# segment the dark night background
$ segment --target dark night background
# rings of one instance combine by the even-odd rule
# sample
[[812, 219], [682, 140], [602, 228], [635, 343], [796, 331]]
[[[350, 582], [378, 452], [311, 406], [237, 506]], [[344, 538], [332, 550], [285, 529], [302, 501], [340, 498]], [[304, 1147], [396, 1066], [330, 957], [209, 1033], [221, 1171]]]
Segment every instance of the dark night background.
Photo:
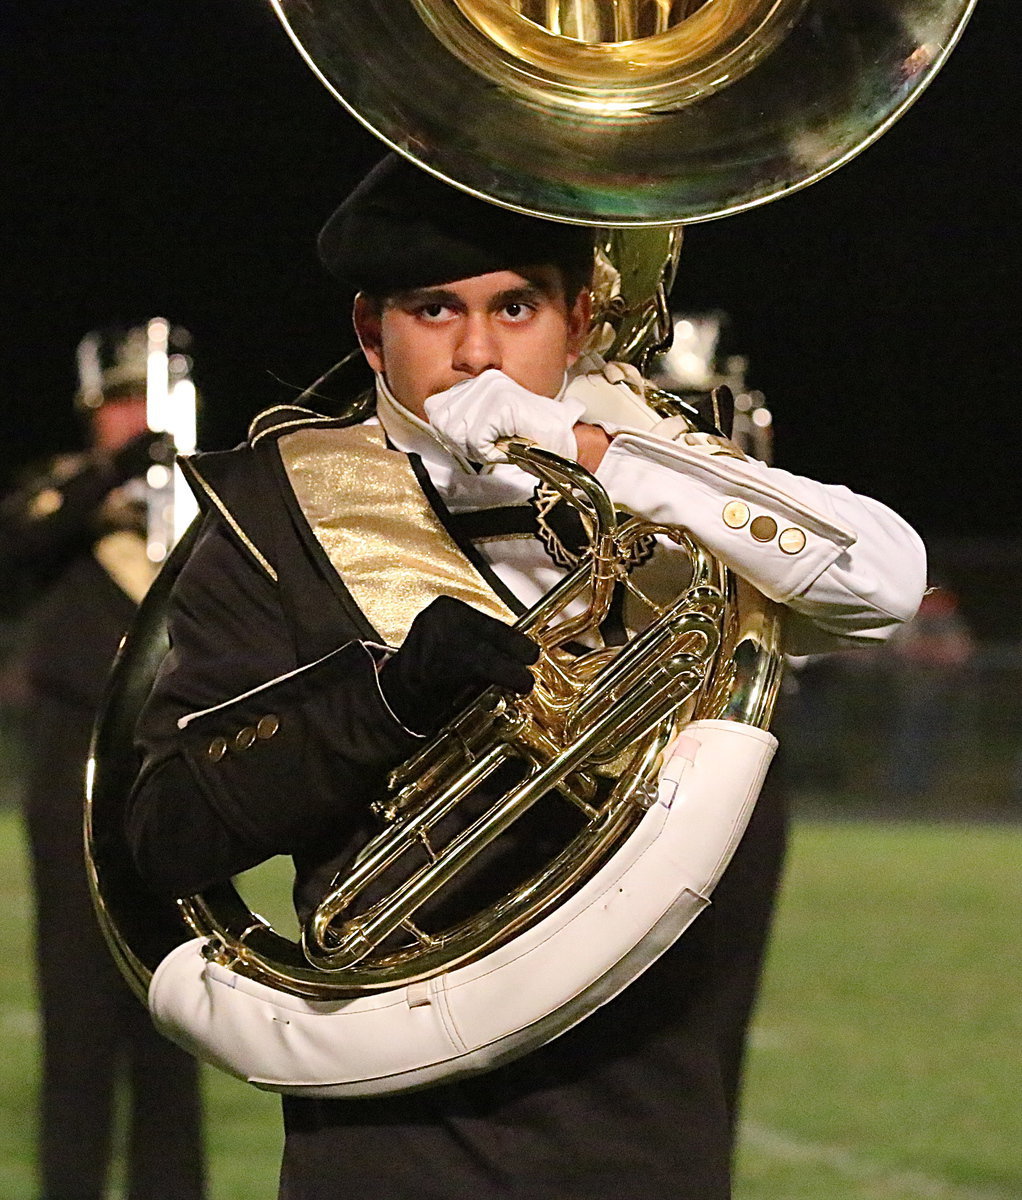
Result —
[[[310, 382], [351, 344], [343, 299], [313, 257], [314, 233], [349, 185], [379, 154], [378, 144], [322, 89], [261, 0], [98, 0], [68, 4], [26, 0], [1, 10], [4, 89], [4, 228], [0, 384], [0, 476], [5, 483], [24, 462], [75, 442], [73, 352], [79, 336], [95, 324], [165, 315], [195, 334], [195, 374], [206, 403], [200, 439], [207, 449], [238, 441], [251, 414]], [[1017, 153], [1014, 54], [1022, 30], [1016, 0], [982, 0], [956, 52], [918, 104], [877, 144], [837, 174], [783, 202], [689, 230], [674, 302], [689, 309], [724, 308], [733, 315], [737, 347], [751, 357], [751, 383], [765, 391], [778, 423], [777, 462], [826, 481], [842, 481], [895, 505], [930, 539], [1020, 536], [1016, 386], [1019, 382]]]

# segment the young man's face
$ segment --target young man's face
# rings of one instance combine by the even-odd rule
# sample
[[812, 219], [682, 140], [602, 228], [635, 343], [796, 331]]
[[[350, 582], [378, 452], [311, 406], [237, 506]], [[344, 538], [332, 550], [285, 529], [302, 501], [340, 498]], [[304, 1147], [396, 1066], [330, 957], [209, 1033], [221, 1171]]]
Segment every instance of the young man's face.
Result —
[[565, 370], [578, 358], [589, 321], [589, 295], [585, 290], [568, 307], [560, 273], [555, 267], [528, 268], [528, 277], [512, 271], [502, 271], [397, 294], [386, 301], [380, 313], [362, 295], [356, 300], [354, 320], [366, 357], [374, 371], [384, 374], [395, 398], [414, 414], [425, 420], [425, 399], [494, 367], [536, 394], [553, 397], [561, 390]]

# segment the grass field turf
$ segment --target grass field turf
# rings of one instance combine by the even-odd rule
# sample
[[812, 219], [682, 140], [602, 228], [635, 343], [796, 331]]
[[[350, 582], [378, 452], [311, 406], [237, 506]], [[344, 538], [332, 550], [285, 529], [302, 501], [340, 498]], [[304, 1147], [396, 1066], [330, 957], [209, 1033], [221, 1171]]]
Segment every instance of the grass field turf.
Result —
[[[1022, 831], [1013, 826], [848, 823], [798, 824], [751, 1051], [735, 1197], [740, 1200], [1014, 1200], [1022, 1198], [1022, 1110], [1019, 1071], [1022, 1019], [1019, 967], [1022, 962]], [[30, 970], [30, 906], [20, 824], [12, 812], [0, 811], [0, 1110], [0, 1200], [26, 1200], [33, 1196], [33, 1112], [38, 1055]], [[278, 1101], [211, 1071], [205, 1076], [212, 1200], [274, 1200], [280, 1144]]]

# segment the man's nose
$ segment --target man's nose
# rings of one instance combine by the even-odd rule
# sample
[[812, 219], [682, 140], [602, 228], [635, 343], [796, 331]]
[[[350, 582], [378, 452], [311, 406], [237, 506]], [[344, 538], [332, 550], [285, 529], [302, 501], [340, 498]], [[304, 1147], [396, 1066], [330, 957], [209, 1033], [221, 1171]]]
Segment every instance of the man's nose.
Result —
[[462, 323], [454, 350], [452, 365], [454, 369], [474, 377], [491, 368], [501, 369], [502, 359], [499, 338], [486, 314], [468, 314]]

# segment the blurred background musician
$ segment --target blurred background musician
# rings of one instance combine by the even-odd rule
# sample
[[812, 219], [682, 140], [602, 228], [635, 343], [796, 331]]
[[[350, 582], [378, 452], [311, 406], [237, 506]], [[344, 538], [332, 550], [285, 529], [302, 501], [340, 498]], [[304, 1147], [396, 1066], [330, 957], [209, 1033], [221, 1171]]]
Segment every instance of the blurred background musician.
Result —
[[165, 472], [173, 448], [167, 435], [153, 432], [147, 426], [148, 327], [90, 332], [78, 346], [79, 386], [75, 402], [86, 426], [87, 450], [54, 458], [0, 505], [0, 571], [5, 581], [3, 605], [24, 618], [22, 665], [27, 693], [25, 806], [36, 900], [37, 979], [44, 1042], [39, 1134], [39, 1168], [42, 1200], [97, 1200], [104, 1195], [112, 1149], [116, 1086], [122, 1074], [130, 1091], [126, 1195], [131, 1200], [199, 1200], [205, 1193], [198, 1072], [195, 1062], [159, 1036], [118, 972], [94, 918], [82, 853], [82, 806], [85, 768], [93, 719], [100, 703], [106, 676], [122, 635], [158, 569], [146, 549], [147, 475], [154, 466]]

